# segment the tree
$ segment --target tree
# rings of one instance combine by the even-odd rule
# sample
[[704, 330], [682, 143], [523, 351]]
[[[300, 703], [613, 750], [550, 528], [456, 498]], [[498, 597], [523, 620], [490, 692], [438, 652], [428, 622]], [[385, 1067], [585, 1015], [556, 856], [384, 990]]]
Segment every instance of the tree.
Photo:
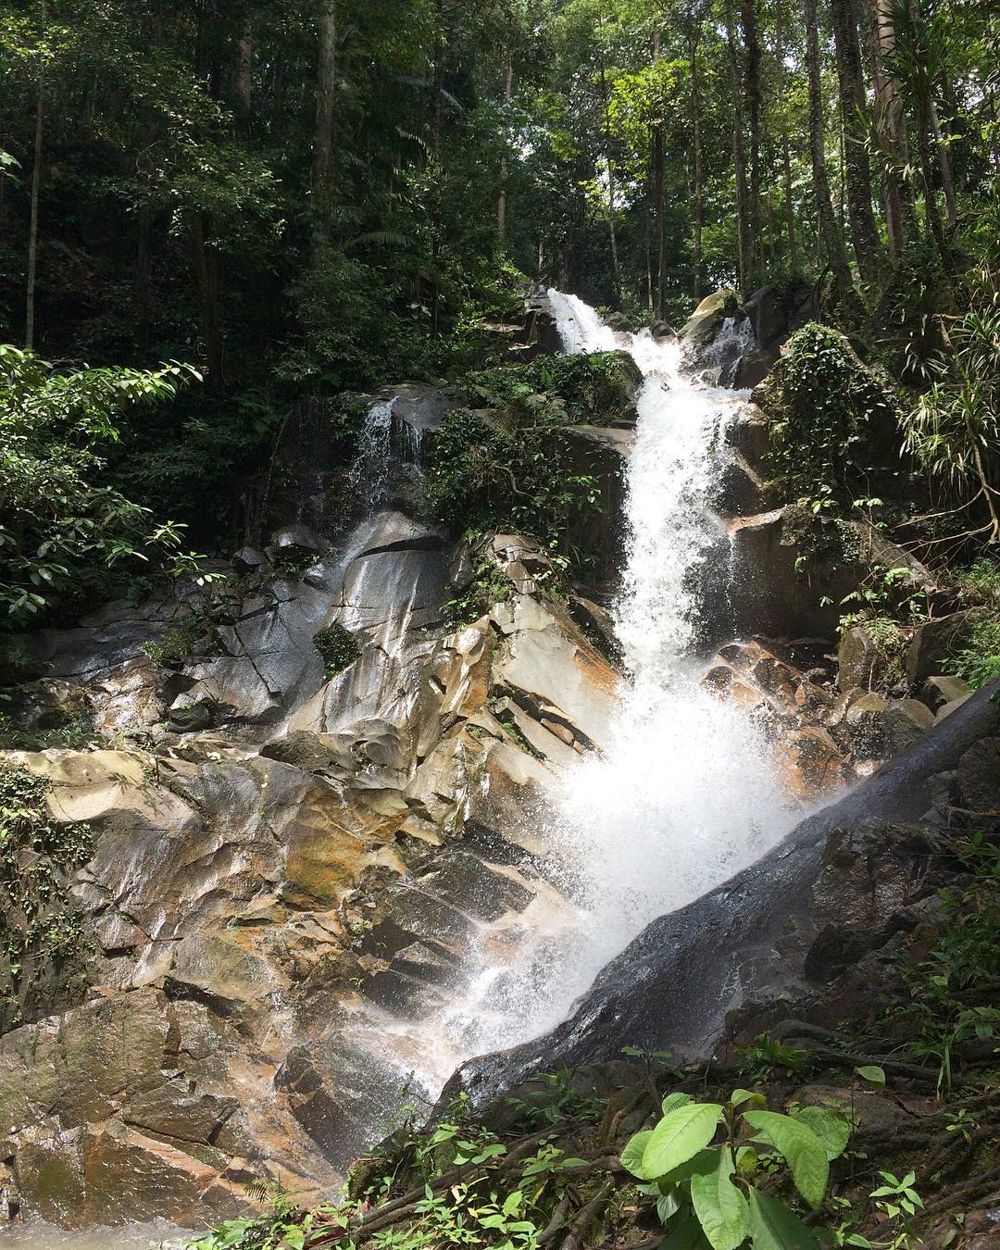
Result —
[[809, 126], [813, 184], [819, 226], [827, 261], [833, 272], [836, 290], [842, 295], [851, 287], [851, 276], [839, 227], [834, 214], [826, 165], [822, 91], [821, 84], [816, 0], [805, 0], [804, 10], [806, 42], [806, 56], [809, 90]]
[[879, 256], [878, 234], [872, 207], [872, 182], [867, 146], [867, 105], [864, 86], [860, 47], [854, 9], [854, 0], [830, 0], [833, 25], [843, 134], [847, 200], [853, 246], [860, 274], [866, 282], [875, 283], [878, 274]]

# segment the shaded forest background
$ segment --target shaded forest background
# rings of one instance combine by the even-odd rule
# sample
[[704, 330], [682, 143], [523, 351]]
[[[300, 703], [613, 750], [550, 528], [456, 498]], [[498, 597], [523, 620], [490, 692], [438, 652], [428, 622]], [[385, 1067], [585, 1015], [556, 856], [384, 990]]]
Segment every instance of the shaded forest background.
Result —
[[[707, 291], [806, 281], [816, 286], [823, 315], [893, 374], [914, 414], [907, 446], [943, 484], [939, 503], [964, 509], [962, 525], [996, 540], [999, 326], [995, 278], [1000, 255], [1000, 35], [994, 6], [976, 0], [443, 0], [37, 0], [0, 8], [0, 336], [17, 345], [1, 361], [9, 414], [5, 472], [29, 501], [52, 468], [53, 430], [71, 469], [63, 520], [81, 512], [136, 551], [141, 507], [188, 526], [190, 539], [208, 550], [238, 540], [249, 484], [267, 462], [290, 410], [304, 396], [336, 397], [404, 378], [454, 376], [497, 350], [491, 327], [518, 314], [525, 277], [559, 285], [638, 321], [682, 319]], [[186, 362], [153, 375], [79, 374], [82, 365], [154, 369], [163, 361]], [[42, 574], [37, 605], [6, 584], [15, 620], [46, 605]], [[54, 411], [51, 372], [78, 380]], [[101, 505], [73, 496], [80, 483], [107, 492]], [[341, 435], [349, 446], [357, 411], [345, 405]], [[7, 547], [26, 534], [23, 518], [6, 528]]]

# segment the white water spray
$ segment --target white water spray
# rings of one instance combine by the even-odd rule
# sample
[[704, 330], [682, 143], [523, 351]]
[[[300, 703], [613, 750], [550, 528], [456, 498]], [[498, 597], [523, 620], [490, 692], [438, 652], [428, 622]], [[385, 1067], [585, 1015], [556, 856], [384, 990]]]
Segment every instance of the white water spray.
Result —
[[[526, 883], [538, 892], [527, 908], [496, 923], [476, 924], [464, 962], [465, 980], [450, 993], [447, 1005], [416, 1022], [367, 1008], [349, 1027], [351, 1041], [363, 1052], [377, 1053], [413, 1076], [415, 1092], [432, 1101], [454, 1069], [470, 1057], [527, 1041], [561, 1022], [598, 974], [651, 920], [687, 904], [758, 858], [785, 833], [795, 820], [761, 730], [745, 712], [701, 688], [701, 666], [693, 656], [698, 575], [709, 547], [721, 537], [705, 511], [717, 469], [715, 454], [726, 425], [743, 400], [737, 393], [688, 379], [677, 342], [614, 332], [581, 300], [552, 291], [550, 297], [565, 348], [570, 353], [623, 349], [630, 351], [646, 378], [638, 399], [636, 440], [628, 471], [628, 559], [614, 616], [627, 667], [605, 753], [583, 758], [564, 775], [545, 812], [525, 813], [525, 819], [545, 825], [550, 857], [540, 870], [545, 880]], [[733, 340], [744, 331], [728, 322], [722, 334]]]
[[[658, 343], [645, 333], [617, 338], [636, 360], [646, 379], [639, 396], [636, 441], [628, 473], [628, 559], [614, 620], [628, 670], [605, 754], [583, 760], [568, 776], [559, 803], [558, 843], [575, 868], [575, 899], [586, 915], [587, 949], [575, 963], [572, 990], [582, 992], [598, 969], [655, 917], [681, 907], [758, 858], [786, 832], [795, 818], [760, 728], [744, 711], [702, 689], [699, 666], [691, 657], [696, 609], [694, 595], [700, 567], [717, 533], [705, 512], [716, 471], [715, 449], [743, 397], [733, 391], [695, 385], [684, 373], [677, 341]], [[607, 330], [577, 298], [551, 291], [550, 298], [564, 343], [570, 351], [608, 350]], [[724, 338], [745, 338], [743, 327], [727, 322]]]
[[[602, 968], [655, 918], [685, 905], [760, 857], [786, 833], [796, 819], [760, 728], [746, 713], [703, 689], [693, 651], [698, 573], [711, 544], [720, 536], [705, 512], [716, 472], [716, 448], [743, 398], [734, 391], [701, 385], [685, 375], [679, 343], [614, 332], [579, 298], [548, 293], [568, 353], [626, 349], [646, 376], [639, 396], [636, 441], [628, 472], [628, 560], [614, 617], [627, 668], [605, 753], [581, 759], [565, 776], [544, 817], [552, 861], [542, 869], [550, 883], [504, 931], [485, 927], [469, 952], [470, 979], [441, 1016], [424, 1024], [419, 1081], [432, 1091], [464, 1058], [526, 1041], [563, 1021]], [[728, 322], [721, 333], [728, 341], [743, 337], [743, 328]]]

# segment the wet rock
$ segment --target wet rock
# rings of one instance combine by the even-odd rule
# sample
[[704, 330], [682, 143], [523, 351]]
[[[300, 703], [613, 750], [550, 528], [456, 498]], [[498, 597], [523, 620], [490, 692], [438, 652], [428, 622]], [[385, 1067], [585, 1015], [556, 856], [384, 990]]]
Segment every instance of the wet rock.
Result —
[[913, 920], [905, 916], [907, 909], [936, 892], [946, 859], [945, 843], [935, 834], [923, 826], [886, 824], [832, 832], [825, 847], [818, 876], [812, 886], [812, 911], [821, 930], [805, 960], [806, 975], [816, 981], [830, 981], [869, 951], [884, 943], [893, 926], [912, 927]]
[[936, 673], [940, 672], [943, 663], [961, 648], [963, 639], [972, 624], [983, 615], [983, 609], [969, 609], [929, 621], [917, 627], [906, 654], [906, 676], [911, 686], [916, 687]]
[[283, 527], [272, 535], [271, 546], [284, 556], [299, 556], [320, 555], [325, 548], [323, 540], [306, 525], [297, 524]]
[[234, 567], [243, 574], [251, 574], [264, 568], [267, 562], [265, 556], [255, 548], [248, 546], [244, 546], [237, 551], [233, 557]]
[[972, 695], [965, 695], [949, 702], [939, 707], [935, 715], [935, 721], [939, 722], [960, 708]]
[[811, 726], [793, 732], [782, 739], [780, 758], [790, 791], [803, 800], [814, 800], [846, 784], [850, 776], [843, 754], [829, 733], [819, 726]]
[[876, 674], [884, 665], [884, 660], [877, 644], [868, 631], [860, 624], [849, 628], [842, 633], [838, 649], [838, 668], [837, 683], [840, 690], [869, 689], [876, 683]]
[[962, 678], [942, 675], [935, 675], [928, 678], [921, 689], [920, 697], [932, 711], [937, 711], [946, 705], [965, 698], [972, 694], [972, 688]]
[[1000, 737], [988, 737], [974, 744], [961, 758], [956, 768], [956, 778], [964, 805], [968, 810], [995, 815], [1000, 812]]
[[739, 309], [739, 299], [735, 291], [727, 289], [721, 289], [704, 298], [681, 330], [679, 336], [684, 344], [692, 349], [699, 350], [708, 346], [717, 334], [727, 316], [731, 316]]

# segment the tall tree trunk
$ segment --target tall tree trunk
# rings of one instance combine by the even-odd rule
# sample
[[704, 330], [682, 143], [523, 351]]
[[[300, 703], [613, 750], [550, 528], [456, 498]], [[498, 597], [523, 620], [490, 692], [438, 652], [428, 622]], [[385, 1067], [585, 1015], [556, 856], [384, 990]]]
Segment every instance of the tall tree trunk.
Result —
[[[934, 163], [931, 152], [932, 114], [932, 86], [929, 69], [925, 60], [911, 80], [909, 86], [915, 113], [915, 127], [920, 168], [924, 191], [924, 213], [928, 230], [944, 260], [947, 252], [943, 226], [938, 207], [934, 178]], [[909, 0], [909, 17], [915, 42], [919, 47], [923, 42], [924, 18], [916, 0]]]
[[[25, 318], [25, 348], [33, 351], [35, 335], [35, 301], [37, 266], [39, 204], [44, 131], [45, 85], [44, 58], [40, 57], [38, 71], [32, 176], [30, 194], [30, 211], [26, 287]], [[40, 11], [41, 31], [44, 39], [47, 29], [47, 1], [42, 0]]]
[[738, 283], [742, 296], [747, 297], [750, 293], [753, 258], [749, 197], [746, 168], [746, 145], [744, 129], [743, 89], [744, 85], [739, 63], [740, 59], [736, 41], [732, 0], [726, 0], [725, 17], [731, 90], [733, 98], [732, 121], [732, 135], [737, 205], [738, 259]]
[[942, 187], [945, 199], [946, 213], [949, 226], [954, 227], [957, 222], [957, 207], [950, 149], [941, 127], [936, 107], [932, 98], [930, 105], [930, 116], [938, 157]]
[[137, 243], [135, 272], [133, 278], [133, 299], [135, 308], [136, 334], [140, 344], [147, 345], [149, 334], [149, 298], [151, 255], [152, 209], [148, 200], [143, 200], [138, 210], [137, 219]]
[[824, 128], [817, 16], [817, 0], [804, 0], [804, 9], [808, 82], [810, 143], [813, 179], [819, 228], [827, 259], [832, 269], [838, 294], [843, 295], [851, 287], [851, 276], [842, 238], [833, 208], [824, 150]]
[[777, 69], [777, 95], [782, 104], [780, 128], [783, 179], [784, 213], [790, 267], [794, 272], [798, 267], [798, 263], [791, 167], [790, 144], [786, 114], [784, 110], [786, 71], [785, 63], [784, 6], [782, 0], [776, 0], [775, 11], [775, 53]]
[[[654, 316], [662, 319], [666, 268], [665, 207], [664, 200], [664, 138], [662, 121], [653, 127], [652, 146], [654, 218], [656, 243], [655, 292], [652, 302]], [[653, 58], [654, 64], [659, 61], [661, 53], [659, 30], [654, 35]]]
[[603, 33], [605, 18], [602, 10], [600, 16], [601, 39], [600, 44], [600, 81], [604, 126], [605, 156], [608, 181], [608, 218], [610, 249], [612, 262], [613, 278], [616, 297], [620, 303], [623, 292], [617, 240], [616, 215], [616, 187], [614, 167], [611, 149], [610, 95], [607, 77]]
[[[506, 239], [508, 196], [508, 184], [509, 171], [508, 160], [506, 151], [501, 160], [500, 171], [500, 190], [497, 206], [497, 236], [501, 248], [505, 247]], [[514, 67], [512, 53], [508, 53], [503, 100], [505, 108], [505, 115], [511, 103], [513, 92]]]
[[316, 111], [312, 169], [312, 188], [315, 218], [314, 251], [318, 251], [330, 235], [333, 192], [333, 146], [336, 94], [337, 52], [337, 0], [320, 0], [319, 23], [319, 51], [316, 90]]
[[253, 35], [252, 17], [248, 4], [244, 14], [243, 28], [237, 46], [236, 99], [236, 110], [242, 132], [245, 136], [249, 134], [252, 110]]
[[852, 0], [830, 0], [833, 23], [840, 105], [843, 130], [846, 198], [853, 246], [861, 277], [868, 283], [876, 282], [878, 273], [878, 234], [872, 207], [872, 184], [864, 118], [867, 112], [860, 47]]
[[874, 54], [873, 58], [876, 102], [876, 124], [885, 161], [885, 209], [890, 251], [893, 259], [899, 259], [906, 245], [914, 217], [912, 193], [905, 181], [903, 172], [909, 165], [909, 149], [904, 111], [898, 82], [888, 69], [887, 63], [895, 52], [896, 38], [893, 12], [894, 0], [874, 0], [873, 24], [874, 32]]
[[743, 70], [743, 90], [749, 127], [749, 193], [748, 210], [749, 242], [749, 286], [756, 286], [762, 252], [761, 207], [761, 121], [762, 107], [761, 52], [758, 28], [756, 0], [740, 0], [740, 15], [745, 55]]
[[191, 240], [193, 264], [200, 305], [202, 333], [206, 351], [207, 379], [210, 385], [218, 387], [223, 380], [224, 342], [219, 309], [219, 282], [217, 256], [208, 244], [203, 213], [196, 213], [193, 220]]
[[703, 221], [703, 161], [700, 82], [698, 58], [698, 44], [694, 15], [690, 7], [687, 12], [686, 30], [690, 77], [693, 161], [692, 216], [693, 237], [692, 242], [693, 295], [696, 305], [702, 299], [702, 243]]

